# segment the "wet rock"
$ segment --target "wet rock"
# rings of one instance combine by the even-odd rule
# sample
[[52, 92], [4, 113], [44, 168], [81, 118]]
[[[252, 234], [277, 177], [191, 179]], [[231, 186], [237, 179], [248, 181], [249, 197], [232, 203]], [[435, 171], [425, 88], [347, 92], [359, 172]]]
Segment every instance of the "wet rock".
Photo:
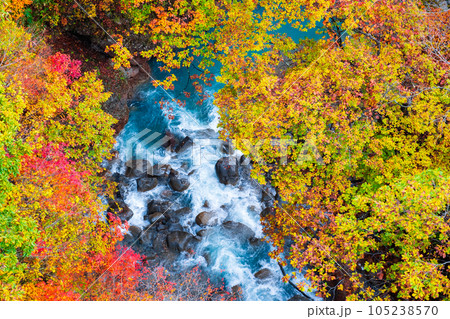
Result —
[[254, 248], [258, 248], [262, 246], [264, 243], [264, 241], [262, 239], [254, 237], [251, 237], [249, 240], [250, 245]]
[[185, 251], [194, 250], [196, 246], [199, 242], [199, 240], [189, 233], [182, 231], [174, 231], [176, 232], [171, 232], [167, 237], [167, 245], [170, 250], [176, 252], [180, 252]]
[[150, 162], [144, 159], [133, 159], [131, 160], [130, 160], [125, 163], [126, 167], [126, 169], [125, 176], [129, 178], [135, 178], [140, 177], [146, 174], [148, 170], [150, 170], [152, 166]]
[[267, 217], [267, 216], [275, 214], [275, 211], [273, 207], [268, 207], [264, 209], [260, 214], [261, 217]]
[[168, 140], [161, 146], [163, 147], [170, 150], [173, 150], [175, 146], [178, 142], [178, 139], [174, 136], [173, 132], [172, 134], [169, 130], [166, 130], [164, 139]]
[[273, 201], [276, 194], [275, 193], [272, 189], [265, 187], [262, 189], [261, 200], [263, 202], [268, 202]]
[[235, 285], [231, 288], [231, 292], [232, 294], [235, 298], [239, 298], [241, 297], [243, 293], [243, 289], [242, 289], [241, 285]]
[[123, 238], [122, 243], [125, 243], [123, 244], [127, 245], [133, 242], [134, 237], [130, 234], [125, 234]]
[[185, 151], [189, 148], [193, 146], [193, 140], [188, 136], [187, 136], [176, 146], [175, 151], [177, 153], [181, 153]]
[[127, 185], [125, 186], [129, 186], [129, 179], [124, 175], [119, 173], [116, 173], [112, 174], [111, 180], [117, 183]]
[[270, 269], [264, 268], [254, 274], [255, 278], [262, 280], [266, 279], [270, 277], [272, 277], [272, 273]]
[[152, 214], [147, 216], [148, 221], [152, 224], [158, 222], [156, 221], [161, 221], [166, 218], [165, 217], [164, 214], [160, 213], [154, 213]]
[[134, 237], [139, 237], [142, 231], [142, 229], [140, 227], [136, 226], [130, 226], [128, 230], [130, 234]]
[[242, 166], [248, 166], [250, 163], [250, 159], [244, 155], [241, 155], [240, 159], [239, 160], [239, 164]]
[[189, 207], [185, 207], [180, 209], [179, 209], [175, 211], [174, 211], [172, 215], [179, 216], [187, 215], [187, 214], [191, 213], [191, 209]]
[[168, 228], [168, 226], [164, 224], [162, 224], [162, 223], [158, 225], [157, 228], [158, 231], [167, 230]]
[[147, 205], [147, 214], [150, 215], [156, 213], [161, 213], [163, 214], [169, 211], [169, 210], [172, 205], [172, 203], [168, 201], [163, 201], [151, 200]]
[[203, 237], [207, 236], [207, 235], [210, 231], [210, 229], [202, 229], [198, 231], [197, 234], [198, 237]]
[[310, 301], [312, 300], [302, 295], [296, 295], [292, 297], [287, 301]]
[[217, 214], [213, 212], [207, 212], [206, 211], [199, 213], [196, 217], [195, 222], [196, 220], [197, 225], [202, 226], [215, 226], [219, 223], [218, 222]]
[[210, 206], [208, 201], [206, 200], [205, 199], [203, 206], [201, 207], [209, 208]]
[[128, 221], [132, 218], [134, 214], [132, 210], [128, 208], [123, 210], [119, 213], [117, 215], [120, 219], [123, 222]]
[[205, 260], [206, 264], [209, 266], [211, 263], [211, 256], [210, 254], [206, 252], [206, 254], [205, 252], [202, 256]]
[[178, 220], [176, 221], [175, 221], [171, 224], [169, 225], [168, 230], [172, 232], [179, 231], [184, 231], [183, 227], [178, 223], [180, 221]]
[[152, 177], [154, 177], [167, 178], [169, 175], [172, 169], [170, 165], [168, 164], [154, 164], [147, 172], [147, 174]]
[[154, 238], [156, 234], [155, 229], [151, 227], [147, 227], [147, 228], [143, 230], [140, 234], [140, 243], [145, 246], [151, 246]]
[[228, 221], [224, 223], [223, 222], [222, 226], [224, 230], [225, 231], [229, 233], [233, 237], [242, 241], [247, 240], [255, 236], [255, 233], [247, 226], [241, 223], [232, 221]]
[[190, 183], [188, 180], [188, 179], [176, 176], [171, 174], [169, 181], [169, 184], [174, 191], [182, 192], [189, 188], [190, 184]]
[[234, 147], [231, 141], [223, 141], [221, 144], [221, 152], [228, 155], [232, 155], [236, 152], [235, 151]]
[[158, 182], [156, 178], [148, 177], [142, 177], [137, 180], [137, 190], [140, 192], [145, 192], [154, 189], [158, 184]]
[[239, 179], [239, 165], [237, 159], [233, 157], [225, 157], [218, 160], [215, 166], [215, 170], [220, 182], [221, 183], [226, 185], [230, 184], [232, 185], [236, 185]]
[[155, 249], [156, 254], [160, 255], [160, 256], [168, 251], [168, 247], [167, 242], [168, 232], [164, 231], [160, 232], [157, 232], [154, 239], [152, 243], [153, 245], [154, 251]]
[[107, 212], [114, 214], [118, 216], [122, 222], [130, 220], [133, 216], [133, 212], [132, 211], [124, 201], [122, 200], [117, 199], [117, 200], [109, 202], [109, 207], [107, 210]]

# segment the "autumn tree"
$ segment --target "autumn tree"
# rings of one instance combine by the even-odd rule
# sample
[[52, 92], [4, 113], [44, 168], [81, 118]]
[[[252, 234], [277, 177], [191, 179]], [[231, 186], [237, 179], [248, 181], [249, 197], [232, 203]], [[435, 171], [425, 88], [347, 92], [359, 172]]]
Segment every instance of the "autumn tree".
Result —
[[[283, 53], [292, 61], [292, 67], [280, 74], [272, 63], [251, 64], [243, 60], [242, 66], [249, 70], [244, 77], [231, 82], [217, 94], [216, 102], [221, 111], [224, 138], [232, 138], [255, 162], [253, 174], [260, 182], [271, 182], [277, 189], [277, 202], [273, 212], [264, 216], [263, 221], [269, 241], [275, 248], [271, 256], [302, 271], [323, 297], [358, 299], [448, 299], [446, 252], [438, 247], [445, 247], [448, 222], [445, 213], [449, 198], [428, 188], [423, 198], [417, 198], [413, 190], [399, 197], [399, 184], [423, 180], [430, 170], [440, 170], [439, 176], [422, 183], [437, 183], [437, 179], [447, 179], [449, 166], [449, 132], [447, 116], [449, 101], [448, 64], [439, 56], [447, 54], [444, 48], [437, 54], [431, 45], [445, 40], [448, 34], [448, 26], [440, 21], [448, 19], [448, 14], [437, 10], [425, 15], [419, 2], [399, 1], [321, 2], [313, 6], [301, 1], [280, 4], [287, 11], [294, 12], [294, 5], [304, 5], [297, 12], [299, 21], [308, 18], [311, 26], [321, 20], [329, 38], [315, 42], [301, 41], [297, 50]], [[384, 218], [377, 203], [388, 198], [400, 200], [399, 206], [391, 205], [384, 214], [400, 212], [398, 217]], [[358, 211], [351, 205], [362, 196], [374, 205]], [[422, 246], [407, 240], [419, 233], [431, 240]], [[360, 222], [366, 228], [357, 235], [351, 229]], [[313, 144], [323, 160], [318, 161], [315, 153], [304, 147]], [[406, 269], [415, 270], [411, 281], [405, 281]], [[272, 51], [261, 55], [261, 61], [269, 61]], [[270, 140], [290, 141], [284, 148]], [[418, 222], [411, 216], [420, 216], [431, 223]], [[400, 229], [389, 229], [390, 225], [401, 227], [404, 235], [399, 234]], [[425, 277], [432, 274], [432, 280], [417, 283]], [[427, 208], [427, 198], [437, 205]], [[410, 218], [403, 222], [403, 209]], [[279, 161], [287, 155], [287, 164]], [[445, 193], [446, 185], [440, 190]]]

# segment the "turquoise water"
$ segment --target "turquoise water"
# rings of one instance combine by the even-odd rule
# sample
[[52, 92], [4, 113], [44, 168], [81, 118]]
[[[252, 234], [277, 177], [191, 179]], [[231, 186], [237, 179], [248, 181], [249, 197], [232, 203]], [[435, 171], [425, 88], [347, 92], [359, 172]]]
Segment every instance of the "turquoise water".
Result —
[[[194, 223], [196, 215], [206, 209], [202, 206], [207, 200], [210, 210], [216, 213], [220, 222], [231, 221], [242, 223], [252, 230], [257, 238], [263, 238], [262, 227], [259, 221], [259, 213], [264, 207], [260, 200], [261, 194], [260, 187], [244, 179], [236, 186], [224, 185], [219, 182], [214, 169], [215, 162], [222, 156], [213, 145], [218, 137], [218, 127], [219, 119], [212, 95], [223, 86], [219, 83], [213, 82], [211, 87], [205, 87], [209, 97], [202, 105], [197, 104], [200, 98], [189, 81], [189, 74], [199, 73], [194, 67], [174, 71], [178, 78], [174, 90], [166, 91], [159, 87], [155, 88], [151, 83], [143, 85], [130, 105], [131, 111], [128, 123], [119, 136], [117, 148], [123, 161], [127, 161], [132, 146], [134, 156], [146, 158], [156, 163], [169, 163], [174, 169], [184, 172], [195, 171], [189, 178], [191, 186], [179, 196], [176, 204], [182, 207], [190, 206], [192, 213], [184, 217], [181, 223], [184, 230], [194, 234], [201, 228]], [[194, 256], [185, 256], [178, 259], [176, 266], [182, 271], [199, 264], [211, 278], [219, 280], [223, 277], [228, 288], [238, 285], [242, 287], [245, 300], [287, 300], [296, 293], [289, 285], [281, 282], [281, 273], [276, 262], [268, 257], [270, 246], [266, 243], [253, 246], [247, 241], [236, 240], [219, 227], [213, 227], [205, 238], [203, 238]], [[144, 137], [134, 143], [128, 142], [146, 130], [150, 131], [147, 135], [157, 132], [162, 137], [167, 129], [179, 137], [189, 136], [194, 139], [194, 149], [178, 155], [162, 148], [152, 149], [153, 142], [146, 143]], [[159, 187], [146, 193], [140, 193], [130, 188], [126, 201], [135, 214], [129, 224], [144, 227], [150, 225], [144, 218], [147, 202], [152, 199], [158, 199], [164, 187]], [[159, 102], [182, 97], [183, 90], [191, 93], [190, 98], [185, 98], [186, 106], [182, 107], [173, 103], [168, 103], [173, 109], [174, 120], [168, 120], [167, 111], [160, 108]], [[279, 32], [285, 32], [297, 41], [303, 37], [320, 38], [314, 32], [302, 33], [285, 25]], [[265, 280], [256, 279], [253, 274], [262, 268], [267, 268], [272, 272], [272, 276]], [[159, 64], [151, 60], [152, 75], [158, 79], [163, 79], [167, 74], [159, 71]], [[123, 172], [124, 166], [117, 169]], [[218, 74], [217, 68], [212, 72]], [[195, 66], [199, 61], [194, 61]]]

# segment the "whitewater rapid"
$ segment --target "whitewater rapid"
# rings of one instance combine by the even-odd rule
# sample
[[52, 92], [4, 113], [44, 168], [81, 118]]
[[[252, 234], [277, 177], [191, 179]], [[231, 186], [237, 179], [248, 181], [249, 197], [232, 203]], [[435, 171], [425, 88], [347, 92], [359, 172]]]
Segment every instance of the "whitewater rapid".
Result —
[[[225, 221], [239, 222], [250, 228], [258, 239], [264, 237], [258, 215], [264, 208], [261, 200], [262, 188], [249, 178], [241, 178], [236, 186], [220, 184], [215, 171], [215, 164], [224, 154], [220, 152], [218, 127], [219, 119], [217, 109], [214, 105], [213, 94], [222, 87], [216, 82], [207, 91], [209, 98], [201, 105], [196, 104], [197, 98], [193, 89], [185, 86], [188, 80], [186, 75], [181, 71], [177, 74], [179, 82], [174, 91], [169, 93], [159, 87], [155, 88], [150, 84], [143, 86], [132, 103], [129, 121], [118, 137], [116, 148], [119, 152], [122, 164], [126, 162], [131, 151], [136, 156], [147, 159], [155, 163], [168, 163], [174, 169], [189, 176], [190, 186], [186, 191], [178, 194], [174, 204], [178, 207], [191, 207], [191, 213], [183, 217], [180, 223], [184, 230], [194, 235], [202, 228], [195, 223], [195, 216], [205, 210], [205, 205], [212, 211], [216, 213], [220, 224]], [[253, 246], [247, 241], [239, 241], [222, 231], [220, 227], [211, 227], [198, 246], [194, 255], [182, 255], [176, 262], [177, 269], [188, 269], [199, 264], [210, 277], [218, 280], [223, 278], [228, 290], [238, 284], [242, 289], [244, 300], [286, 300], [295, 295], [295, 290], [281, 280], [282, 275], [277, 263], [268, 256], [270, 246], [263, 242]], [[128, 222], [143, 229], [150, 224], [145, 218], [148, 202], [153, 199], [159, 199], [162, 191], [167, 188], [161, 185], [144, 193], [136, 191], [136, 181], [131, 181], [126, 192], [125, 201], [135, 215]], [[154, 149], [144, 138], [130, 143], [145, 130], [149, 130], [147, 135], [157, 132], [162, 139], [167, 129], [178, 137], [188, 136], [194, 140], [194, 147], [180, 154], [161, 148]], [[172, 103], [174, 119], [170, 120], [164, 115], [165, 111], [160, 108], [159, 101], [168, 99], [168, 94], [179, 94], [178, 90], [190, 90], [192, 98], [188, 99], [184, 108]], [[253, 275], [262, 268], [270, 269], [272, 276], [264, 280], [258, 279]], [[164, 74], [159, 73], [157, 66], [154, 62], [152, 68], [154, 76], [163, 78]], [[126, 168], [123, 164], [112, 168], [113, 172], [124, 173]], [[240, 157], [241, 153], [237, 150], [234, 156]]]

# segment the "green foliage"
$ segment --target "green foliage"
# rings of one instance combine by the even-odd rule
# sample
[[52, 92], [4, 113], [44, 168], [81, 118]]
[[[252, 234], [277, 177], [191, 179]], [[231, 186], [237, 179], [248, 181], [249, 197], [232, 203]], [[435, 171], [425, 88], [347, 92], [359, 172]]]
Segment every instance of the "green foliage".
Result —
[[0, 294], [2, 298], [7, 300], [14, 299], [20, 296], [21, 291], [19, 285], [24, 276], [25, 264], [22, 262], [24, 257], [30, 255], [34, 248], [34, 242], [37, 237], [36, 225], [32, 219], [28, 217], [19, 217], [17, 213], [17, 203], [15, 199], [17, 195], [17, 186], [11, 183], [11, 179], [19, 173], [20, 159], [25, 151], [25, 146], [16, 140], [16, 135], [19, 128], [20, 111], [24, 108], [23, 96], [17, 92], [11, 92], [6, 84], [2, 75], [0, 75], [0, 275], [1, 289]]

